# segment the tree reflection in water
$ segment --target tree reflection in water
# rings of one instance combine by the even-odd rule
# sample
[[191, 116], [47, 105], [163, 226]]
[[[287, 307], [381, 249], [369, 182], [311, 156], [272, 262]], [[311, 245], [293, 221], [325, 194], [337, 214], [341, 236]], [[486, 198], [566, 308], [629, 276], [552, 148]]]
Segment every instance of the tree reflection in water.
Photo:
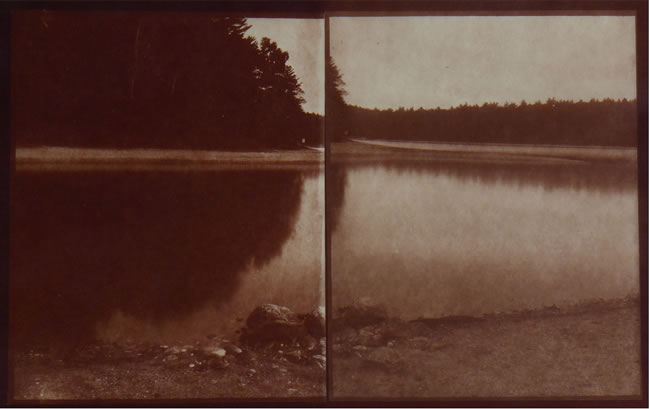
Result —
[[138, 318], [156, 321], [177, 318], [194, 311], [209, 302], [217, 306], [228, 300], [237, 291], [242, 273], [250, 264], [260, 267], [278, 255], [293, 231], [301, 199], [303, 176], [299, 171], [246, 171], [242, 172], [47, 172], [18, 172], [15, 176], [12, 195], [11, 256], [11, 332], [14, 345], [24, 347], [41, 344], [74, 344], [91, 339], [96, 322], [107, 319], [117, 309]]

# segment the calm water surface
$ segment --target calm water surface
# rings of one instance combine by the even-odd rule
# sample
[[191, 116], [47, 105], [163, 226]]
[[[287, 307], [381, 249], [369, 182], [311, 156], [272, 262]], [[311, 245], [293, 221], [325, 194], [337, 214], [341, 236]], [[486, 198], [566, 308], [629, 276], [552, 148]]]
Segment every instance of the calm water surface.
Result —
[[109, 341], [152, 342], [191, 341], [212, 334], [231, 337], [255, 306], [269, 302], [288, 306], [298, 312], [308, 312], [324, 304], [323, 251], [323, 175], [317, 171], [279, 170], [267, 171], [99, 171], [18, 171], [13, 180], [11, 230], [12, 234], [11, 283], [12, 342], [21, 346], [58, 343], [70, 345], [97, 338]]
[[332, 301], [335, 309], [351, 303], [356, 297], [367, 296], [386, 305], [391, 313], [406, 318], [470, 315], [570, 304], [578, 301], [622, 297], [639, 292], [639, 262], [636, 163], [628, 161], [591, 162], [587, 161], [491, 162], [370, 162], [342, 160], [332, 172], [332, 214], [337, 218], [332, 237]]

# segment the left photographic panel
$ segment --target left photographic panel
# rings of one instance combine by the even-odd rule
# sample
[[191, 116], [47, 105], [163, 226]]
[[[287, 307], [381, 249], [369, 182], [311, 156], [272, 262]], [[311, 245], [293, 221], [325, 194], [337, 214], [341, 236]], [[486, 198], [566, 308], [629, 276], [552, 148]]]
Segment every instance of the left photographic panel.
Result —
[[321, 18], [242, 18], [217, 13], [23, 10], [12, 13], [11, 52], [11, 123], [15, 155], [11, 195], [10, 322], [10, 379], [12, 401], [159, 399], [215, 399], [324, 400], [326, 393], [325, 348], [324, 208], [323, 150], [324, 26]]

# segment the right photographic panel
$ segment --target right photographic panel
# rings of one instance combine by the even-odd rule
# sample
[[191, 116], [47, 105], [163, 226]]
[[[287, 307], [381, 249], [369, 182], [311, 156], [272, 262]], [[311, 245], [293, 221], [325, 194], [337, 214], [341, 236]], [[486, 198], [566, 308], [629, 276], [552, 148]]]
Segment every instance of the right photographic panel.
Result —
[[326, 69], [326, 130], [329, 146], [326, 181], [330, 293], [329, 327], [330, 397], [336, 400], [377, 400], [506, 398], [515, 399], [640, 399], [641, 393], [640, 267], [637, 174], [637, 127], [635, 23], [634, 15], [538, 16], [425, 16], [329, 17], [329, 52]]

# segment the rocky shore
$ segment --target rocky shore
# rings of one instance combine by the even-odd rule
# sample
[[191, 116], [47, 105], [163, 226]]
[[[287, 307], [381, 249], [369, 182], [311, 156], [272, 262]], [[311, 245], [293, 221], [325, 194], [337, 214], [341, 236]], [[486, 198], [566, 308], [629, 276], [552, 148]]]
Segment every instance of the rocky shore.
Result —
[[97, 343], [83, 346], [64, 357], [54, 356], [45, 347], [15, 353], [13, 361], [13, 394], [16, 401], [66, 400], [167, 399], [313, 399], [325, 399], [326, 369], [325, 317], [323, 309], [307, 314], [297, 314], [285, 307], [267, 304], [256, 308], [250, 315], [238, 339], [226, 339], [212, 335], [188, 345], [116, 344]]
[[[385, 308], [364, 298], [338, 311], [330, 323], [330, 364], [333, 399], [350, 400], [492, 398], [637, 398], [641, 391], [640, 336], [640, 303], [637, 297], [615, 300], [601, 300], [568, 306], [474, 317], [454, 316], [434, 319], [424, 318], [408, 321], [390, 317]], [[239, 336], [228, 339], [211, 335], [192, 344], [117, 344], [97, 343], [84, 346], [65, 358], [54, 356], [44, 347], [13, 353], [13, 401], [146, 399], [151, 400], [184, 399], [235, 400], [239, 399], [322, 400], [326, 397], [326, 347], [324, 310], [299, 315], [285, 307], [268, 304], [259, 307], [250, 314]]]

